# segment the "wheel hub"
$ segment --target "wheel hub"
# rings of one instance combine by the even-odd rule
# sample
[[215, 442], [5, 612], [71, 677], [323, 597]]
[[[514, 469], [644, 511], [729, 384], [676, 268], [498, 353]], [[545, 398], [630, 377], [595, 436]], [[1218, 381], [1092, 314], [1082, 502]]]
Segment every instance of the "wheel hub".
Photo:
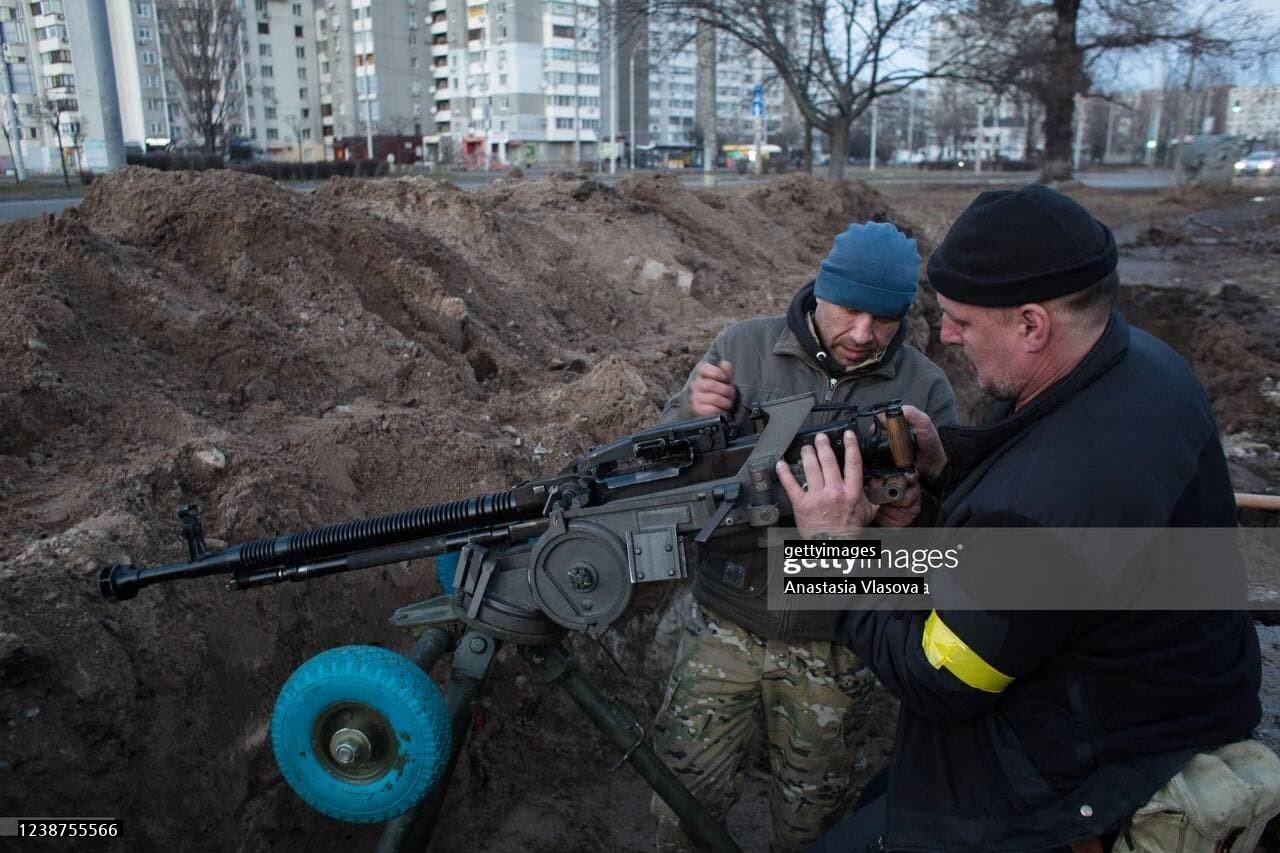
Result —
[[345, 781], [354, 782], [367, 782], [379, 778], [395, 765], [399, 754], [398, 742], [393, 728], [380, 712], [360, 702], [342, 702], [326, 708], [318, 717], [313, 731], [312, 744], [316, 756], [327, 772]]

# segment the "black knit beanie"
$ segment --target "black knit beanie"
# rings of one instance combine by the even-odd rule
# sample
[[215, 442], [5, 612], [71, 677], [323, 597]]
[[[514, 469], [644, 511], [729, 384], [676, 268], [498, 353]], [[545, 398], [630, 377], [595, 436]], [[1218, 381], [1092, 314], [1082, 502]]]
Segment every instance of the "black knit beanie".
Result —
[[978, 196], [957, 219], [927, 263], [928, 278], [937, 292], [958, 302], [980, 306], [1001, 307], [1045, 301], [1084, 289], [1106, 277], [1117, 266], [1117, 248], [1111, 231], [1073, 199], [1043, 185], [1034, 184], [1015, 190], [987, 191]]

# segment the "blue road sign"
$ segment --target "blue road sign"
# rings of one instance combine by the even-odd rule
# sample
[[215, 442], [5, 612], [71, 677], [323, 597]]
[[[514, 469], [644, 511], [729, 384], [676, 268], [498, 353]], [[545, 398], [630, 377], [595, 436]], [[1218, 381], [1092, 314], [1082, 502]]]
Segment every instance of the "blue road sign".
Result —
[[753, 100], [751, 107], [751, 116], [756, 117], [764, 115], [764, 105], [762, 100]]

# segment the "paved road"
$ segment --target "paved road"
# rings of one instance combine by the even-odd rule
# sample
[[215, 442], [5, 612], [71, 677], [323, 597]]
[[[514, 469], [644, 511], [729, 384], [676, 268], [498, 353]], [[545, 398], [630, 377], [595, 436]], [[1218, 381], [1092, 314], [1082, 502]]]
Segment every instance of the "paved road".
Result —
[[80, 198], [76, 197], [61, 197], [60, 198], [32, 199], [0, 201], [0, 223], [39, 216], [45, 213], [57, 213], [71, 206], [78, 205]]

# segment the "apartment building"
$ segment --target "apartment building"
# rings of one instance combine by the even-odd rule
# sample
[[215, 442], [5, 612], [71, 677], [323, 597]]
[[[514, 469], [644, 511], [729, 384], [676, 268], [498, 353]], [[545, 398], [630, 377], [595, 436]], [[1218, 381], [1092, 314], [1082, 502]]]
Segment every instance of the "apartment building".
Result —
[[[99, 74], [110, 72], [102, 67], [111, 63], [110, 51], [102, 51], [89, 30], [83, 0], [0, 0], [0, 92], [7, 135], [0, 134], [0, 156], [4, 157], [6, 170], [19, 153], [29, 171], [50, 173], [61, 170], [62, 154], [68, 159], [68, 168], [79, 168], [86, 160], [86, 141], [92, 155], [105, 157], [102, 146], [93, 144], [95, 133], [100, 139], [105, 125], [104, 110], [116, 110], [116, 105], [103, 105], [99, 90]], [[109, 6], [109, 12], [128, 14], [128, 3]]]
[[[620, 133], [630, 134], [632, 112], [636, 115], [634, 142], [641, 150], [694, 149], [698, 140], [699, 120], [696, 109], [699, 76], [693, 23], [660, 18], [649, 18], [640, 25], [636, 34], [622, 44], [618, 54]], [[754, 142], [755, 118], [751, 112], [756, 84], [763, 87], [765, 142], [778, 139], [788, 124], [788, 106], [785, 88], [767, 60], [721, 34], [717, 36], [716, 91], [717, 132], [719, 145], [746, 144]], [[636, 51], [638, 60], [633, 65], [629, 52]], [[654, 155], [657, 163], [668, 159]], [[634, 84], [635, 98], [633, 105], [631, 91]]]
[[127, 0], [106, 0], [121, 122], [125, 147], [136, 150], [165, 147], [172, 142], [173, 83], [166, 84], [164, 55], [161, 46], [156, 3]]
[[595, 0], [574, 3], [527, 0], [429, 0], [431, 120], [423, 141], [433, 161], [462, 163], [474, 168], [507, 163], [569, 166], [576, 162], [596, 160], [601, 129], [601, 8]]
[[1230, 89], [1227, 98], [1229, 106], [1226, 112], [1226, 132], [1231, 135], [1241, 136], [1267, 146], [1280, 146], [1280, 86], [1255, 86], [1243, 87], [1237, 86]]
[[[321, 135], [329, 155], [365, 157], [367, 137], [420, 138], [429, 129], [432, 98], [429, 90], [431, 49], [429, 0], [318, 0], [314, 11]], [[403, 162], [406, 153], [416, 156], [418, 145], [412, 145], [409, 152], [386, 151], [375, 142], [375, 152], [381, 157], [390, 152]]]
[[325, 156], [319, 105], [320, 70], [315, 28], [317, 20], [313, 0], [239, 0], [244, 18], [241, 43], [242, 67], [239, 83], [244, 92], [240, 115], [228, 122], [228, 134], [273, 159], [300, 160], [322, 160]]

